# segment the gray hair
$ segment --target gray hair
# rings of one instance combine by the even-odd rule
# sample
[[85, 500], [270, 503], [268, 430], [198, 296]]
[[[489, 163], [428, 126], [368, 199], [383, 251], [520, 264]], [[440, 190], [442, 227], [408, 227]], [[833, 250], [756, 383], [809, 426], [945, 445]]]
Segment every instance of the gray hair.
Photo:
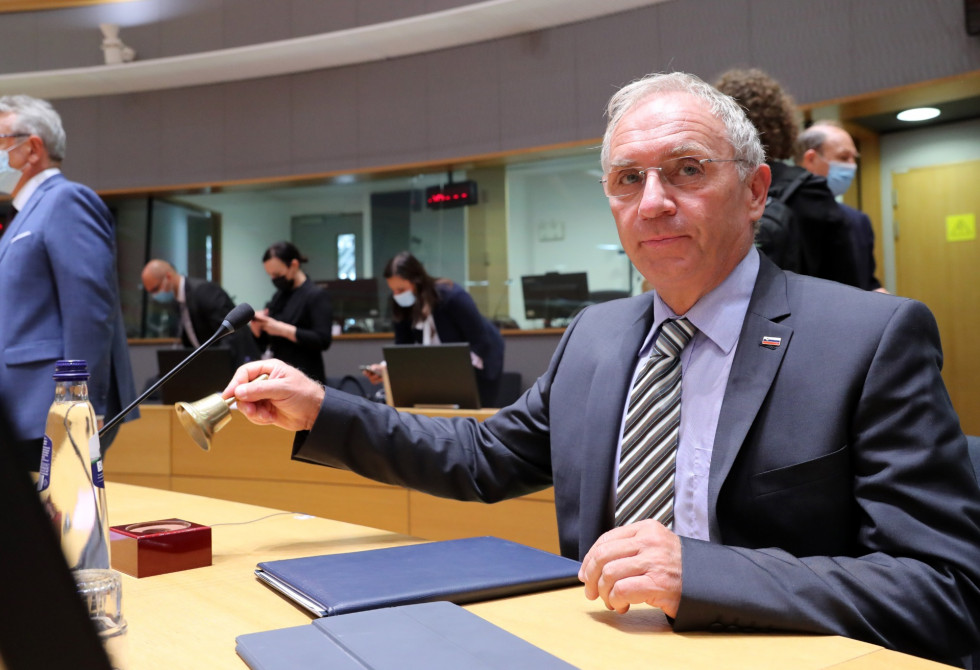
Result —
[[734, 151], [734, 157], [740, 161], [736, 165], [740, 178], [744, 180], [765, 162], [765, 154], [756, 130], [742, 108], [731, 98], [694, 75], [680, 72], [650, 74], [623, 87], [610, 99], [607, 109], [608, 121], [602, 144], [601, 162], [604, 173], [609, 169], [611, 137], [623, 116], [641, 102], [652, 95], [660, 93], [679, 92], [690, 94], [706, 103], [712, 114], [726, 127], [727, 139]]
[[823, 145], [827, 139], [827, 133], [825, 129], [829, 127], [835, 127], [843, 130], [843, 125], [838, 122], [831, 120], [822, 120], [814, 123], [801, 133], [798, 137], [794, 146], [794, 162], [799, 166], [802, 162], [804, 156], [808, 150], [812, 149], [820, 153]]
[[50, 159], [56, 162], [60, 162], [64, 159], [66, 151], [66, 136], [61, 119], [50, 103], [44, 100], [25, 95], [7, 95], [0, 98], [0, 114], [12, 114], [15, 118], [12, 124], [12, 132], [25, 133], [38, 136], [42, 141]]

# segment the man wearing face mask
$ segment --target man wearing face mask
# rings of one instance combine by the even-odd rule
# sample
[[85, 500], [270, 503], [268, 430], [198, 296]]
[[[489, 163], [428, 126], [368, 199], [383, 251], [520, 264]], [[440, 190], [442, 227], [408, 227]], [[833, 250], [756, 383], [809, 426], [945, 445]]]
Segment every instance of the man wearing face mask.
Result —
[[328, 293], [309, 279], [300, 266], [308, 260], [295, 245], [288, 241], [281, 241], [270, 246], [262, 256], [263, 266], [277, 291], [265, 308], [256, 314], [250, 325], [260, 350], [267, 350], [275, 357], [290, 363], [321, 383], [327, 383], [322, 352], [329, 348], [332, 340], [332, 309]]
[[[834, 121], [817, 121], [800, 134], [797, 140], [794, 157], [796, 164], [814, 174], [826, 178], [829, 189], [835, 197], [840, 197], [848, 190], [856, 174], [858, 153], [851, 135]], [[866, 214], [843, 203], [838, 203], [843, 214], [852, 240], [858, 277], [857, 285], [862, 289], [887, 292], [875, 276], [874, 235], [870, 220]]]
[[[61, 174], [60, 165], [65, 156], [66, 138], [59, 115], [48, 102], [27, 96], [0, 96], [0, 192], [13, 195], [12, 205], [17, 212], [0, 241], [0, 402], [13, 422], [17, 440], [14, 446], [27, 468], [38, 471], [42, 439], [53, 390], [51, 375], [58, 359], [85, 359], [91, 375], [88, 386], [96, 414], [111, 418], [136, 396], [119, 298], [115, 246], [115, 224], [105, 204], [89, 187], [69, 181]], [[110, 446], [115, 430], [101, 439], [102, 449]], [[139, 417], [135, 410], [126, 420]]]
[[851, 239], [842, 213], [827, 186], [826, 180], [788, 162], [792, 159], [799, 131], [798, 120], [799, 114], [792, 96], [770, 75], [757, 68], [742, 69], [736, 68], [722, 73], [715, 85], [720, 91], [732, 97], [743, 107], [759, 134], [773, 178], [768, 194], [772, 198], [785, 198], [785, 205], [791, 210], [801, 238], [799, 263], [785, 269], [854, 286], [858, 285], [857, 269], [854, 262]]
[[[218, 330], [227, 314], [233, 309], [235, 303], [219, 284], [202, 279], [188, 277], [178, 273], [169, 262], [159, 259], [152, 259], [143, 269], [141, 277], [144, 288], [154, 301], [167, 306], [176, 306], [179, 317], [179, 336], [184, 347], [197, 348]], [[221, 341], [221, 345], [230, 349], [236, 366], [260, 358], [260, 352], [254, 339], [243, 328]]]

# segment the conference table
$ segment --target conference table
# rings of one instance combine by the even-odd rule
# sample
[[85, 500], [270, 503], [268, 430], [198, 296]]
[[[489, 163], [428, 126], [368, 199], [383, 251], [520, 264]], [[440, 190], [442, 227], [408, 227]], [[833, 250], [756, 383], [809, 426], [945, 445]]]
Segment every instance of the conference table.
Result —
[[[111, 526], [174, 518], [212, 527], [212, 565], [139, 579], [123, 574], [123, 610], [129, 626], [128, 639], [130, 670], [242, 669], [247, 667], [234, 651], [236, 635], [310, 623], [312, 617], [255, 579], [253, 571], [259, 561], [396, 546], [424, 541], [410, 536], [288, 511], [108, 481], [106, 488]], [[948, 667], [843, 637], [787, 634], [737, 633], [674, 633], [660, 610], [642, 605], [621, 616], [584, 597], [580, 586], [467, 605], [466, 609], [582, 669], [637, 668], [639, 662], [659, 670], [712, 668], [751, 669], [927, 670]]]

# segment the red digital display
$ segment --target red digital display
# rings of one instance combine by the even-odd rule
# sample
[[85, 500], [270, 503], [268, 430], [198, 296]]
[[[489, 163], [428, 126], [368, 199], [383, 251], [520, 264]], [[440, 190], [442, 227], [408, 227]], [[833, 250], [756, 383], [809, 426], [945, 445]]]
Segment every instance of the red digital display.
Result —
[[478, 198], [478, 187], [475, 181], [466, 181], [447, 184], [440, 186], [429, 187], [426, 191], [426, 202], [428, 207], [435, 209], [449, 208], [477, 204]]

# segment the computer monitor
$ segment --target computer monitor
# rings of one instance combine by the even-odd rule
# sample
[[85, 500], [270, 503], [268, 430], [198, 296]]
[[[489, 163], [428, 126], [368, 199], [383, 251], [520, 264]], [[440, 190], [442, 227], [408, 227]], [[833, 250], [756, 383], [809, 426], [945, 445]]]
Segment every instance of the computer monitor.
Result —
[[[222, 391], [228, 384], [236, 368], [231, 350], [220, 346], [214, 346], [200, 352], [194, 360], [160, 387], [160, 396], [162, 404], [175, 404], [179, 402], [194, 402], [214, 393]], [[195, 350], [193, 349], [178, 348], [157, 350], [158, 369], [160, 378], [174, 368]]]
[[549, 322], [553, 320], [572, 318], [589, 300], [589, 293], [587, 276], [585, 272], [563, 274], [557, 273], [548, 273], [541, 275], [521, 276], [525, 311], [525, 318], [530, 319], [543, 319]]
[[380, 305], [381, 301], [378, 283], [376, 278], [364, 278], [362, 279], [342, 279], [320, 280], [315, 283], [328, 291], [335, 318], [339, 320], [352, 319], [358, 320], [378, 318], [381, 313]]
[[468, 343], [452, 343], [436, 345], [390, 345], [382, 348], [386, 364], [391, 396], [391, 404], [397, 407], [439, 407], [463, 409], [480, 409], [479, 392]]

